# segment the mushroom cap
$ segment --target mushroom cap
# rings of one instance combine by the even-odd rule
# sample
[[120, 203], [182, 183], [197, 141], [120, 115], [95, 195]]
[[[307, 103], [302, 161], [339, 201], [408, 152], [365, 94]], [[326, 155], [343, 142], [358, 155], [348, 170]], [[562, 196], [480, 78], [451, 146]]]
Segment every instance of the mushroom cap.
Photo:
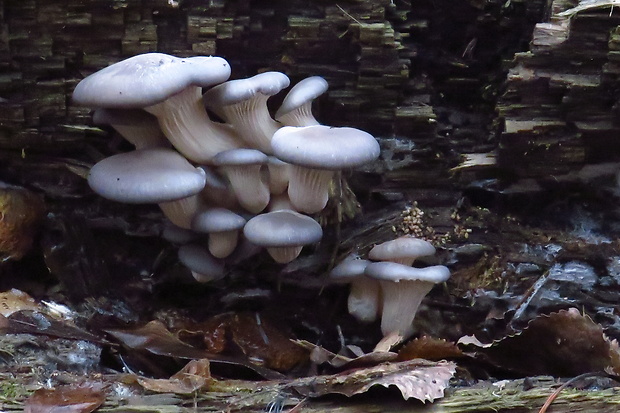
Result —
[[412, 267], [397, 263], [391, 262], [376, 262], [368, 264], [365, 270], [365, 274], [370, 277], [380, 280], [397, 282], [402, 281], [423, 281], [433, 283], [440, 283], [446, 281], [450, 276], [450, 272], [448, 268], [442, 265], [438, 265], [421, 268]]
[[146, 53], [129, 58], [111, 65], [94, 73], [80, 81], [73, 92], [73, 100], [75, 104], [92, 107], [129, 108], [137, 108], [149, 106], [156, 104], [192, 85], [204, 87], [220, 83], [228, 79], [230, 75], [230, 67], [227, 61], [223, 58], [211, 56], [201, 56], [181, 58], [161, 53]]
[[276, 119], [315, 99], [327, 91], [328, 87], [327, 81], [323, 78], [319, 76], [311, 76], [300, 81], [289, 91], [275, 115]]
[[274, 155], [286, 162], [310, 168], [335, 170], [360, 166], [377, 158], [381, 152], [378, 142], [372, 135], [358, 129], [347, 127], [331, 127], [323, 125], [314, 125], [312, 126], [298, 127], [286, 126], [279, 129], [274, 133], [271, 143]]
[[217, 111], [217, 107], [227, 106], [247, 100], [259, 93], [268, 96], [275, 95], [290, 84], [289, 78], [283, 73], [273, 71], [261, 73], [249, 78], [233, 80], [214, 86], [203, 95], [203, 100], [206, 106]]
[[368, 257], [373, 260], [390, 261], [408, 258], [412, 258], [414, 259], [418, 257], [427, 256], [435, 254], [436, 250], [430, 242], [410, 236], [404, 236], [374, 246], [368, 254]]
[[359, 258], [356, 254], [353, 254], [348, 256], [332, 269], [330, 273], [331, 278], [339, 282], [350, 282], [357, 278], [364, 275], [365, 270], [370, 261]]
[[213, 165], [220, 166], [232, 165], [236, 166], [245, 165], [266, 164], [268, 160], [268, 156], [262, 152], [255, 149], [240, 148], [238, 149], [231, 149], [218, 153], [213, 159]]
[[321, 227], [315, 220], [308, 216], [289, 210], [279, 210], [255, 216], [247, 222], [244, 228], [244, 234], [247, 239], [254, 244], [266, 247], [279, 247], [300, 246], [317, 242], [322, 238], [322, 231]]
[[205, 184], [205, 174], [203, 170], [192, 165], [181, 155], [173, 150], [165, 148], [150, 148], [114, 155], [104, 159], [93, 166], [88, 174], [88, 184], [97, 193], [105, 198], [124, 203], [159, 203], [177, 200], [191, 196], [201, 191]]
[[238, 230], [244, 227], [246, 219], [230, 210], [223, 208], [209, 208], [197, 214], [193, 217], [191, 226], [193, 231], [211, 233]]
[[199, 245], [193, 244], [187, 244], [180, 247], [178, 251], [178, 257], [182, 264], [188, 268], [194, 273], [194, 277], [199, 281], [205, 282], [222, 278], [225, 274], [225, 270], [223, 261], [217, 259], [211, 255], [207, 249]]

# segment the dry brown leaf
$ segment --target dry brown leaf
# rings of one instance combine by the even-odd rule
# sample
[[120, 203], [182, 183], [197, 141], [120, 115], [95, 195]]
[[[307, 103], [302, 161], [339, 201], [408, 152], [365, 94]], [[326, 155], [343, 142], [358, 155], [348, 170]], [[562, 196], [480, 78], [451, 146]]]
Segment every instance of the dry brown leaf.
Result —
[[410, 341], [402, 347], [398, 353], [398, 360], [401, 361], [418, 358], [430, 360], [439, 360], [449, 358], [456, 358], [464, 356], [463, 352], [453, 343], [442, 339], [433, 338], [428, 336], [424, 336]]
[[105, 400], [105, 395], [100, 384], [94, 384], [93, 385], [76, 387], [74, 386], [63, 386], [51, 389], [40, 389], [34, 392], [25, 403], [24, 409], [24, 413], [88, 413], [97, 409]]
[[342, 394], [348, 396], [364, 393], [376, 385], [385, 387], [396, 386], [400, 391], [404, 399], [414, 398], [425, 402], [434, 400], [442, 397], [450, 379], [455, 372], [456, 364], [448, 361], [433, 362], [417, 359], [408, 361], [382, 364], [372, 367], [333, 375], [309, 377], [296, 380], [285, 386], [293, 389], [306, 397], [317, 397], [329, 394]]
[[206, 351], [194, 347], [180, 340], [167, 329], [164, 324], [159, 321], [154, 320], [141, 327], [129, 329], [111, 329], [106, 331], [126, 346], [133, 349], [146, 351], [158, 355], [186, 359], [199, 359], [208, 358], [211, 362], [215, 362], [240, 366], [250, 369], [267, 379], [282, 379], [282, 375], [272, 370], [258, 366], [240, 359], [219, 355], [215, 355]]
[[211, 379], [209, 364], [208, 359], [191, 360], [184, 368], [168, 379], [156, 379], [141, 377], [137, 377], [136, 380], [140, 385], [146, 389], [154, 392], [163, 393], [191, 394], [206, 387]]
[[191, 328], [193, 334], [202, 333], [204, 342], [210, 351], [219, 353], [229, 350], [239, 350], [254, 362], [268, 368], [283, 372], [288, 371], [308, 360], [308, 352], [293, 343], [284, 333], [268, 320], [255, 313], [242, 312], [244, 313], [226, 313], [215, 316], [204, 322]]
[[334, 353], [322, 347], [304, 340], [295, 340], [296, 344], [310, 351], [310, 355], [311, 361], [318, 365], [326, 363], [335, 368], [341, 370], [352, 369], [356, 368], [374, 366], [381, 363], [396, 360], [397, 354], [392, 352], [380, 351], [374, 351], [370, 353], [360, 355], [354, 358], [347, 357], [343, 355]]
[[17, 311], [24, 310], [41, 311], [42, 307], [28, 294], [17, 289], [13, 289], [4, 292], [0, 292], [0, 315], [7, 317]]
[[587, 316], [581, 315], [577, 309], [572, 308], [548, 315], [541, 316], [531, 321], [525, 329], [519, 333], [494, 342], [489, 348], [476, 348], [476, 354], [483, 357], [496, 366], [526, 375], [540, 375], [545, 374], [564, 377], [575, 376], [583, 373], [595, 371], [602, 371], [609, 367], [616, 371], [620, 368], [620, 357], [617, 352], [615, 345], [604, 336], [602, 327]]

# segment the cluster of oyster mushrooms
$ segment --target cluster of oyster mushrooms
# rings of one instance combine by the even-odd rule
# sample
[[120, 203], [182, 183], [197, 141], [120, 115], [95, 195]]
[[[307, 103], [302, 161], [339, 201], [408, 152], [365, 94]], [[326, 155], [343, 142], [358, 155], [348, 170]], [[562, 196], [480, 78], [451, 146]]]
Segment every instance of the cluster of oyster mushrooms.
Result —
[[[273, 118], [266, 101], [290, 85], [285, 73], [265, 72], [249, 78], [227, 81], [232, 71], [224, 58], [202, 56], [182, 58], [160, 53], [148, 53], [129, 58], [105, 68], [83, 79], [73, 91], [73, 103], [93, 108], [95, 123], [110, 125], [137, 148], [133, 151], [112, 156], [99, 162], [90, 169], [88, 183], [95, 192], [108, 199], [126, 203], [156, 203], [174, 226], [186, 233], [177, 240], [189, 241], [179, 249], [180, 260], [189, 267], [197, 280], [207, 281], [224, 276], [223, 260], [231, 255], [240, 241], [265, 248], [277, 263], [288, 263], [298, 256], [303, 246], [320, 241], [322, 228], [309, 214], [319, 213], [327, 204], [329, 185], [335, 171], [360, 166], [379, 157], [379, 145], [374, 137], [361, 130], [345, 127], [331, 127], [319, 124], [312, 114], [311, 101], [326, 91], [328, 82], [317, 76], [304, 79], [291, 88]], [[198, 242], [188, 242], [198, 233], [209, 234], [206, 246]]]
[[436, 250], [431, 243], [408, 235], [373, 246], [368, 255], [369, 261], [356, 255], [349, 256], [333, 269], [330, 274], [333, 281], [341, 283], [351, 283], [351, 289], [348, 299], [348, 312], [361, 322], [372, 322], [380, 317], [382, 334], [386, 337], [395, 336], [404, 339], [414, 334], [413, 321], [422, 300], [435, 284], [445, 282], [450, 276], [449, 268], [441, 265], [436, 265], [419, 268], [412, 266], [417, 258], [435, 255]]

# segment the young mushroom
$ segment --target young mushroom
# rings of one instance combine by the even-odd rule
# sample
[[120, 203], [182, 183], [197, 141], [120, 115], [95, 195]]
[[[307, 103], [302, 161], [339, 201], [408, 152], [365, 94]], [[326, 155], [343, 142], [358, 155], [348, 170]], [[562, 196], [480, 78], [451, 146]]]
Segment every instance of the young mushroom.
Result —
[[213, 164], [217, 166], [228, 179], [240, 205], [248, 211], [255, 214], [260, 212], [266, 207], [269, 202], [270, 196], [269, 188], [262, 178], [261, 172], [261, 168], [267, 161], [267, 155], [255, 149], [234, 149], [219, 153], [213, 159]]
[[181, 58], [161, 53], [146, 53], [123, 60], [92, 74], [79, 82], [73, 93], [73, 100], [76, 104], [98, 108], [135, 109], [142, 108], [157, 117], [161, 129], [176, 149], [189, 159], [198, 163], [209, 163], [214, 155], [219, 152], [242, 146], [238, 137], [231, 126], [211, 121], [202, 103], [202, 87], [207, 87], [226, 81], [230, 75], [230, 67], [225, 59], [218, 57], [207, 57], [201, 56]]
[[381, 310], [381, 288], [378, 281], [365, 275], [365, 270], [370, 261], [359, 258], [355, 253], [346, 258], [331, 270], [330, 277], [335, 283], [350, 283], [351, 287], [347, 302], [348, 306], [348, 312], [359, 321], [369, 323], [376, 320]]
[[171, 221], [177, 226], [188, 228], [189, 224], [188, 214], [192, 214], [191, 209], [197, 208], [198, 198], [197, 194], [205, 187], [205, 174], [203, 170], [192, 165], [182, 156], [174, 150], [165, 148], [150, 148], [114, 155], [104, 159], [93, 166], [88, 174], [88, 184], [96, 193], [108, 199], [125, 203], [157, 203]]
[[383, 301], [381, 319], [381, 330], [385, 337], [395, 332], [404, 338], [410, 337], [414, 332], [412, 323], [422, 300], [435, 284], [445, 282], [450, 276], [450, 272], [447, 267], [439, 265], [422, 268], [416, 268], [393, 262], [375, 262], [368, 265], [365, 270], [366, 275], [379, 281], [382, 291]]
[[195, 280], [201, 283], [204, 283], [217, 280], [225, 276], [224, 262], [213, 257], [205, 248], [200, 245], [194, 244], [187, 244], [181, 246], [178, 251], [178, 255], [179, 261], [191, 271]]
[[377, 158], [380, 152], [379, 144], [373, 136], [363, 131], [354, 128], [342, 127], [330, 127], [321, 125], [302, 127], [295, 127], [285, 126], [276, 131], [272, 139], [272, 145], [275, 156], [282, 160], [291, 164], [289, 179], [288, 194], [296, 210], [307, 213], [316, 213], [322, 210], [327, 204], [329, 191], [329, 186], [335, 171], [360, 166]]
[[305, 126], [318, 125], [319, 123], [312, 114], [312, 101], [327, 91], [328, 87], [327, 81], [323, 78], [319, 76], [313, 76], [304, 79], [299, 82], [289, 91], [275, 115], [276, 120], [280, 121], [284, 126]]
[[304, 245], [312, 244], [319, 241], [322, 236], [322, 231], [321, 227], [314, 219], [290, 210], [279, 210], [258, 215], [249, 220], [244, 228], [244, 234], [247, 239], [254, 244], [267, 248], [268, 252], [277, 263], [288, 263], [294, 260], [300, 253]]
[[194, 215], [191, 226], [194, 231], [209, 234], [208, 247], [211, 254], [217, 258], [225, 258], [233, 252], [237, 244], [239, 232], [243, 228], [246, 223], [246, 219], [239, 215], [227, 209], [221, 208], [208, 208]]
[[240, 136], [250, 147], [258, 149], [264, 153], [271, 154], [271, 139], [275, 131], [280, 127], [279, 123], [272, 119], [267, 106], [267, 99], [289, 86], [290, 80], [285, 74], [278, 72], [264, 72], [249, 78], [228, 81], [213, 87], [203, 95], [204, 104], [233, 126]]

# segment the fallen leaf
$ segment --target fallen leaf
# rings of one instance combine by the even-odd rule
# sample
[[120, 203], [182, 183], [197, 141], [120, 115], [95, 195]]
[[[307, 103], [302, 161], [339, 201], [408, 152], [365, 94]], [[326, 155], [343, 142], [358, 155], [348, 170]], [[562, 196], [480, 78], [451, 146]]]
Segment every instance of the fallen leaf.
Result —
[[494, 342], [487, 348], [475, 347], [475, 357], [481, 357], [498, 367], [525, 375], [550, 375], [562, 377], [576, 376], [583, 373], [595, 371], [604, 371], [607, 367], [616, 372], [620, 371], [620, 357], [616, 344], [608, 340], [603, 333], [603, 328], [587, 316], [581, 315], [577, 309], [572, 308], [547, 315], [540, 316], [530, 322], [526, 328], [516, 334]]
[[202, 359], [206, 358], [213, 362], [236, 365], [250, 369], [266, 379], [280, 379], [284, 376], [275, 371], [241, 360], [221, 355], [216, 355], [190, 345], [182, 341], [169, 331], [161, 321], [154, 320], [141, 327], [129, 329], [110, 329], [105, 331], [114, 337], [127, 347], [138, 350], [143, 350], [156, 355], [187, 359]]
[[402, 347], [398, 353], [398, 360], [401, 361], [419, 358], [429, 360], [439, 360], [449, 358], [456, 358], [464, 356], [463, 352], [453, 343], [442, 339], [433, 338], [428, 336], [424, 336], [410, 341]]
[[456, 363], [444, 361], [436, 362], [417, 359], [408, 361], [382, 364], [369, 368], [332, 375], [310, 377], [294, 380], [285, 386], [293, 389], [306, 397], [317, 397], [329, 394], [342, 394], [348, 396], [364, 393], [372, 387], [377, 385], [385, 387], [396, 386], [400, 391], [404, 399], [414, 398], [423, 401], [431, 401], [443, 397], [444, 391], [456, 369]]
[[208, 359], [203, 359], [199, 360], [192, 360], [181, 370], [168, 379], [155, 379], [143, 377], [138, 377], [137, 382], [146, 389], [154, 392], [163, 393], [191, 394], [206, 387], [211, 379], [211, 377]]
[[7, 317], [16, 312], [22, 310], [40, 311], [42, 308], [30, 295], [17, 289], [13, 289], [0, 293], [0, 315]]
[[105, 395], [100, 385], [91, 385], [89, 386], [62, 386], [50, 389], [41, 389], [37, 390], [26, 400], [24, 408], [24, 413], [88, 413], [97, 409], [105, 400]]
[[224, 313], [211, 318], [205, 322], [191, 328], [192, 332], [196, 334], [197, 330], [203, 332], [205, 345], [210, 351], [219, 353], [229, 350], [239, 350], [252, 361], [268, 368], [283, 372], [288, 371], [308, 360], [308, 352], [296, 345], [279, 329], [267, 319], [263, 318], [257, 313]]
[[13, 313], [4, 320], [0, 321], [0, 328], [5, 324], [7, 326], [0, 331], [11, 334], [34, 334], [74, 340], [83, 340], [101, 344], [110, 344], [109, 342], [74, 325], [67, 321], [57, 320], [43, 313], [37, 311], [21, 310]]
[[322, 347], [304, 340], [294, 340], [296, 344], [310, 351], [310, 357], [311, 361], [318, 365], [326, 363], [335, 368], [341, 370], [373, 366], [397, 359], [397, 353], [384, 351], [375, 351], [352, 358], [339, 354], [334, 353]]

